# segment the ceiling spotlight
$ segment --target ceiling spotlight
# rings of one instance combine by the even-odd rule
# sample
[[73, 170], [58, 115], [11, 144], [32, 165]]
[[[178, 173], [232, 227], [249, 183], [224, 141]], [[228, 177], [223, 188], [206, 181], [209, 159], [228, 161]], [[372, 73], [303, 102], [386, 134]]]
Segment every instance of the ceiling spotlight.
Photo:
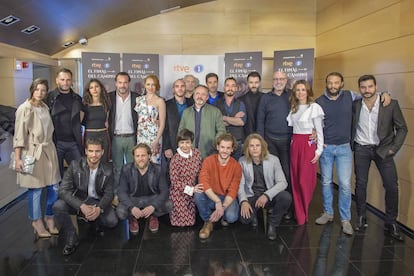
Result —
[[65, 42], [62, 46], [65, 48], [67, 48], [75, 44], [75, 42], [73, 41], [67, 41], [69, 42]]
[[88, 39], [84, 37], [83, 37], [79, 39], [78, 43], [83, 46], [86, 46], [88, 43]]
[[32, 25], [20, 31], [26, 34], [31, 34], [39, 30], [40, 29], [39, 27], [35, 25]]
[[7, 26], [9, 26], [19, 21], [20, 21], [20, 19], [13, 15], [10, 15], [0, 20], [0, 24]]

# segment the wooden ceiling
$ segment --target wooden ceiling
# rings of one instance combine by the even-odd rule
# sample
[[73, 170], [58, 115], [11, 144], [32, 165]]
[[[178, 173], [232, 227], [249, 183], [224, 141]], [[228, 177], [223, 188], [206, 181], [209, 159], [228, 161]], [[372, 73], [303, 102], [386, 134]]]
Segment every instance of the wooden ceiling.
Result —
[[[72, 0], [68, 1], [52, 0], [1, 0], [0, 7], [0, 20], [12, 14], [20, 20], [8, 26], [0, 25], [0, 42], [45, 54], [52, 55], [64, 49], [63, 45], [70, 40], [76, 43], [83, 37], [90, 38], [121, 26], [127, 24], [149, 17], [160, 14], [160, 11], [170, 9], [178, 6], [182, 8], [210, 1], [208, 0]], [[22, 30], [33, 25], [38, 26], [39, 30], [30, 34], [23, 33]]]

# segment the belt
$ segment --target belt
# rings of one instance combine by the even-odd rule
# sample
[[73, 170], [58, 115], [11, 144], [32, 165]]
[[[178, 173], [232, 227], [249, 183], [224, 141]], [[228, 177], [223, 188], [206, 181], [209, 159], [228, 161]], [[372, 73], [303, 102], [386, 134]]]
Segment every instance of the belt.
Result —
[[363, 148], [372, 149], [376, 149], [378, 146], [374, 144], [373, 145], [369, 144], [371, 145], [362, 145], [358, 143], [355, 142], [355, 146], [356, 145]]
[[132, 134], [114, 134], [114, 137], [131, 137], [135, 135], [136, 134], [130, 133]]

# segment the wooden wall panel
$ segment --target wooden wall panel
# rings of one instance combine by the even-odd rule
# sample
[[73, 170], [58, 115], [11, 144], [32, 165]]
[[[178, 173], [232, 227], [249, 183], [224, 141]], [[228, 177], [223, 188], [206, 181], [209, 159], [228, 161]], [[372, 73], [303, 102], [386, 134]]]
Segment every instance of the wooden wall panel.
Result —
[[96, 37], [90, 38], [87, 47], [76, 45], [53, 56], [55, 58], [79, 58], [82, 51], [146, 53], [173, 54], [221, 54], [232, 51], [263, 51], [263, 57], [273, 57], [273, 51], [278, 49], [315, 48], [316, 5], [314, 0], [300, 0], [284, 1], [262, 0], [256, 1], [253, 6], [250, 0], [219, 0], [182, 9], [166, 14], [162, 14], [123, 26]]
[[374, 13], [380, 10], [388, 7], [394, 4], [398, 4], [401, 0], [367, 0], [363, 1], [357, 0], [351, 0], [327, 1], [321, 0], [323, 1], [318, 1], [317, 14], [317, 27], [316, 31], [318, 35], [319, 35], [328, 31], [336, 29], [341, 26], [345, 25], [364, 17], [368, 14]]
[[[316, 61], [314, 89], [317, 95], [321, 94], [325, 87], [325, 78], [328, 73], [334, 71], [341, 72], [345, 78], [345, 88], [358, 91], [357, 79], [364, 74], [374, 74], [377, 79], [378, 91], [390, 90], [393, 98], [398, 99], [408, 125], [408, 133], [405, 143], [395, 158], [400, 184], [400, 208], [399, 221], [414, 230], [414, 221], [413, 217], [414, 209], [413, 197], [414, 169], [414, 120], [414, 93], [410, 92], [414, 86], [414, 27], [414, 1], [404, 0], [363, 0], [339, 1], [319, 0], [317, 10], [318, 10], [316, 32]], [[371, 165], [368, 193], [368, 202], [384, 212], [384, 191], [379, 173], [374, 164]]]

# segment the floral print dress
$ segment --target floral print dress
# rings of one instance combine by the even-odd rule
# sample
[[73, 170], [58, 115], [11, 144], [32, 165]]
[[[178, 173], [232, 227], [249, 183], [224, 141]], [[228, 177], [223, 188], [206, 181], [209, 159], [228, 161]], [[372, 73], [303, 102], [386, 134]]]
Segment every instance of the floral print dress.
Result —
[[[144, 143], [150, 146], [153, 142], [156, 139], [159, 127], [158, 119], [159, 113], [157, 107], [153, 106], [147, 104], [145, 96], [141, 96], [136, 98], [136, 105], [134, 109], [137, 112], [138, 116], [137, 139], [137, 143]], [[154, 163], [161, 164], [161, 138], [158, 145], [158, 153], [156, 154], [153, 153], [150, 160]]]

